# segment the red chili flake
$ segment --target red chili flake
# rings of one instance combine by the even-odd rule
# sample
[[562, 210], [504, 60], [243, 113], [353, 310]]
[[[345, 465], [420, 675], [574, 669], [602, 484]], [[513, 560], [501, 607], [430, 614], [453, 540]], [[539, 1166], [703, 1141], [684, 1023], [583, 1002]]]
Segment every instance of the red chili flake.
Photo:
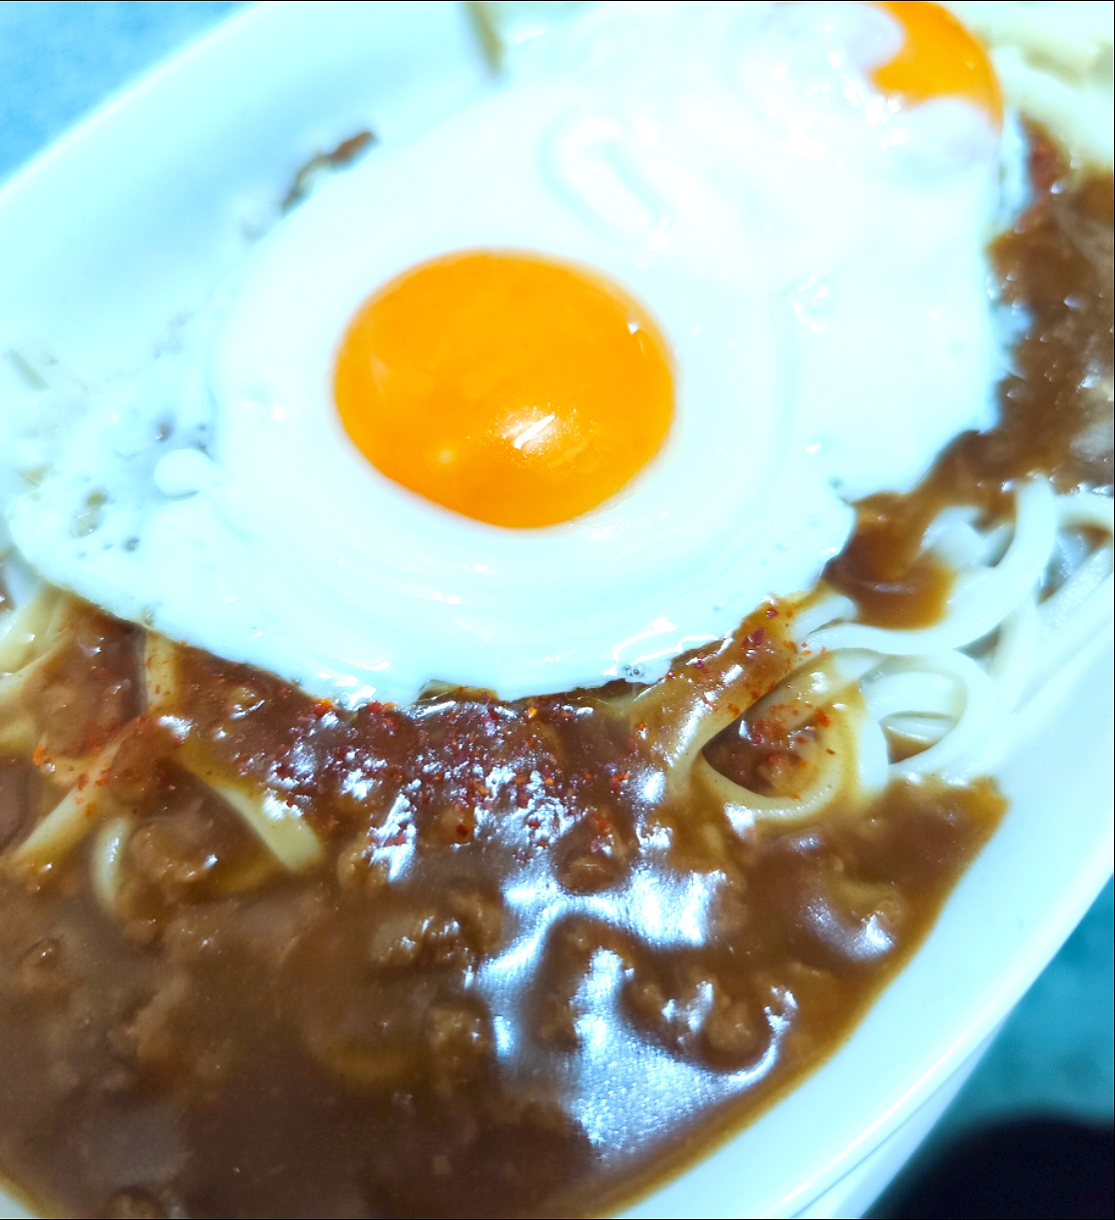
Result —
[[39, 767], [43, 766], [48, 760], [48, 753], [44, 746], [40, 745], [35, 748], [32, 756], [33, 764]]
[[79, 791], [83, 791], [89, 782], [89, 778], [86, 773], [82, 773], [78, 778], [76, 782], [76, 786]]
[[469, 827], [464, 823], [458, 823], [456, 830], [457, 838], [464, 839], [468, 838], [471, 832]]
[[536, 815], [532, 815], [526, 818], [526, 824], [530, 829], [535, 830], [539, 829], [541, 825], [541, 818]]
[[630, 777], [630, 772], [622, 772], [612, 777], [610, 784], [613, 792], [618, 794], [621, 790], [622, 786]]
[[818, 712], [815, 718], [817, 724], [821, 727], [829, 727], [831, 720], [824, 710]]
[[728, 703], [728, 709], [733, 717], [738, 717], [741, 713], [740, 707], [733, 703]]
[[691, 665], [699, 671], [705, 672], [706, 666], [703, 660], [698, 657], [691, 660]]
[[384, 840], [382, 845], [385, 847], [396, 847], [405, 845], [406, 841], [406, 836], [405, 831], [400, 829], [396, 831], [390, 836]]
[[772, 619], [779, 616], [779, 610], [773, 606], [769, 606], [766, 611], [766, 616]]

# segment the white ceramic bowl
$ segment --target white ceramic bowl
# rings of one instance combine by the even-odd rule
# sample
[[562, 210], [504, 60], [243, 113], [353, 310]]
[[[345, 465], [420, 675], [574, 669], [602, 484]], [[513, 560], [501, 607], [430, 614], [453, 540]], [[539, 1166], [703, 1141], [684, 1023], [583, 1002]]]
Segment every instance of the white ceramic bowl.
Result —
[[[477, 98], [492, 85], [462, 5], [408, 3], [286, 3], [264, 3], [240, 13], [93, 115], [0, 189], [0, 351], [28, 345], [53, 352], [94, 379], [141, 364], [175, 318], [200, 306], [220, 279], [243, 258], [249, 239], [309, 156], [370, 125], [385, 142], [405, 137]], [[1054, 680], [1045, 697], [1014, 724], [1014, 746], [997, 776], [1012, 805], [1004, 823], [954, 891], [924, 946], [830, 1060], [764, 1116], [625, 1214], [632, 1216], [847, 1216], [860, 1214], [902, 1164], [957, 1090], [998, 1026], [1083, 915], [1112, 871], [1112, 640], [1110, 628]], [[0, 1216], [27, 1216], [15, 1202], [0, 1198]]]

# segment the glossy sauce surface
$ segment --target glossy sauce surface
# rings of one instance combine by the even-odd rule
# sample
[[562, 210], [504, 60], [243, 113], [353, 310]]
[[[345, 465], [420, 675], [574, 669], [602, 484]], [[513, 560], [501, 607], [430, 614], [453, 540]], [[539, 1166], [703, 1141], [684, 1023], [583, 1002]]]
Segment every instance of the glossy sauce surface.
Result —
[[[0, 1165], [47, 1213], [97, 1216], [367, 1216], [568, 1215], [608, 1209], [678, 1167], [755, 1113], [831, 1053], [924, 936], [951, 887], [1000, 819], [1004, 802], [988, 782], [967, 789], [895, 786], [870, 805], [830, 810], [816, 823], [735, 834], [719, 807], [673, 785], [672, 742], [695, 701], [724, 700], [741, 715], [797, 664], [784, 605], [763, 605], [728, 639], [681, 659], [655, 688], [613, 687], [510, 703], [459, 690], [401, 709], [374, 705], [346, 715], [266, 676], [183, 648], [161, 653], [174, 681], [159, 687], [142, 631], [75, 602], [61, 604], [59, 644], [32, 672], [0, 728], [0, 847], [12, 852], [80, 774], [96, 774], [98, 830], [46, 865], [6, 869], [0, 883]], [[922, 530], [943, 503], [973, 503], [998, 512], [1009, 481], [1041, 469], [1065, 486], [1110, 484], [1111, 179], [1072, 183], [1039, 139], [1036, 204], [994, 250], [1008, 300], [1024, 302], [1034, 323], [1004, 390], [1002, 425], [988, 435], [959, 437], [912, 497], [877, 497], [861, 506], [858, 533], [826, 574], [875, 621], [908, 626], [935, 619], [948, 583], [916, 558]], [[761, 790], [789, 787], [810, 741], [765, 740], [759, 730], [706, 748], [713, 765]], [[313, 829], [321, 850], [284, 869], [229, 802], [275, 792]], [[104, 773], [88, 768], [112, 746]]]

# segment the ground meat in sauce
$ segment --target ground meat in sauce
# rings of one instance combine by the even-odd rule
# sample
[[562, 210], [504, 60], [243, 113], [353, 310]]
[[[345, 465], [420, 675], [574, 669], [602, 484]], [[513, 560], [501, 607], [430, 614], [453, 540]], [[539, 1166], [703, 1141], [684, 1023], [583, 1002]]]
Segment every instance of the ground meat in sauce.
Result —
[[[990, 784], [938, 791], [895, 786], [870, 807], [829, 812], [821, 823], [736, 837], [717, 808], [670, 803], [661, 740], [686, 697], [714, 694], [729, 667], [751, 702], [776, 685], [794, 662], [778, 606], [758, 610], [730, 640], [679, 661], [651, 716], [634, 717], [629, 686], [507, 704], [461, 691], [402, 710], [374, 705], [347, 716], [258, 673], [181, 649], [172, 723], [142, 712], [143, 633], [78, 606], [65, 644], [22, 695], [36, 750], [0, 757], [0, 843], [19, 844], [59, 795], [77, 763], [112, 745], [102, 837], [87, 836], [60, 867], [0, 885], [0, 1165], [47, 1210], [77, 1216], [349, 1216], [570, 1215], [613, 1207], [764, 1106], [832, 1051], [923, 936], [955, 880], [994, 827], [1004, 805]], [[941, 579], [913, 562], [923, 524], [949, 499], [997, 507], [1004, 483], [1034, 469], [1052, 472], [1062, 486], [1111, 483], [1111, 178], [1073, 184], [1039, 140], [1036, 204], [995, 250], [1007, 298], [1025, 303], [1035, 323], [1004, 390], [1002, 427], [955, 441], [917, 494], [866, 502], [854, 541], [827, 574], [879, 621], [908, 625], [934, 617]], [[203, 751], [231, 784], [281, 791], [326, 844], [325, 861], [299, 875], [282, 869], [220, 795], [190, 772], [191, 751]], [[754, 741], [737, 751], [705, 752], [726, 773], [777, 789], [795, 765], [793, 743]], [[628, 1145], [603, 1140], [582, 1100], [619, 1088], [650, 1125]], [[113, 863], [110, 890], [89, 885], [94, 853]], [[520, 946], [523, 958], [503, 982], [484, 973]], [[701, 1113], [677, 1119], [698, 1081], [710, 1100]], [[592, 1051], [598, 1019], [612, 1032], [605, 1062]], [[763, 1064], [751, 1086], [732, 1085], [727, 1073]], [[654, 917], [653, 892], [670, 896], [668, 925]], [[684, 911], [699, 911], [688, 940], [676, 933]], [[112, 826], [123, 826], [118, 854], [106, 850]]]

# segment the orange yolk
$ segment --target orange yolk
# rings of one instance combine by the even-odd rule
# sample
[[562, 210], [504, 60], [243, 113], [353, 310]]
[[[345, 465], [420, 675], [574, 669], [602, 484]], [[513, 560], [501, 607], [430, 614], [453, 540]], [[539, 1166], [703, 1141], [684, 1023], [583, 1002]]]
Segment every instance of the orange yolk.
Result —
[[624, 293], [595, 274], [530, 255], [468, 253], [436, 260], [407, 271], [364, 302], [344, 337], [335, 372], [335, 400], [346, 431], [367, 459], [387, 477], [430, 500], [474, 520], [515, 528], [546, 526], [576, 518], [614, 495], [657, 454], [670, 428], [674, 403], [673, 379], [665, 343], [646, 312]]
[[896, 56], [873, 73], [872, 79], [879, 88], [909, 104], [916, 104], [938, 96], [957, 96], [969, 101], [988, 113], [996, 127], [1001, 126], [1003, 114], [1002, 94], [994, 70], [979, 42], [947, 9], [936, 3], [908, 0], [904, 2], [881, 2], [877, 4], [901, 24], [906, 41]]

